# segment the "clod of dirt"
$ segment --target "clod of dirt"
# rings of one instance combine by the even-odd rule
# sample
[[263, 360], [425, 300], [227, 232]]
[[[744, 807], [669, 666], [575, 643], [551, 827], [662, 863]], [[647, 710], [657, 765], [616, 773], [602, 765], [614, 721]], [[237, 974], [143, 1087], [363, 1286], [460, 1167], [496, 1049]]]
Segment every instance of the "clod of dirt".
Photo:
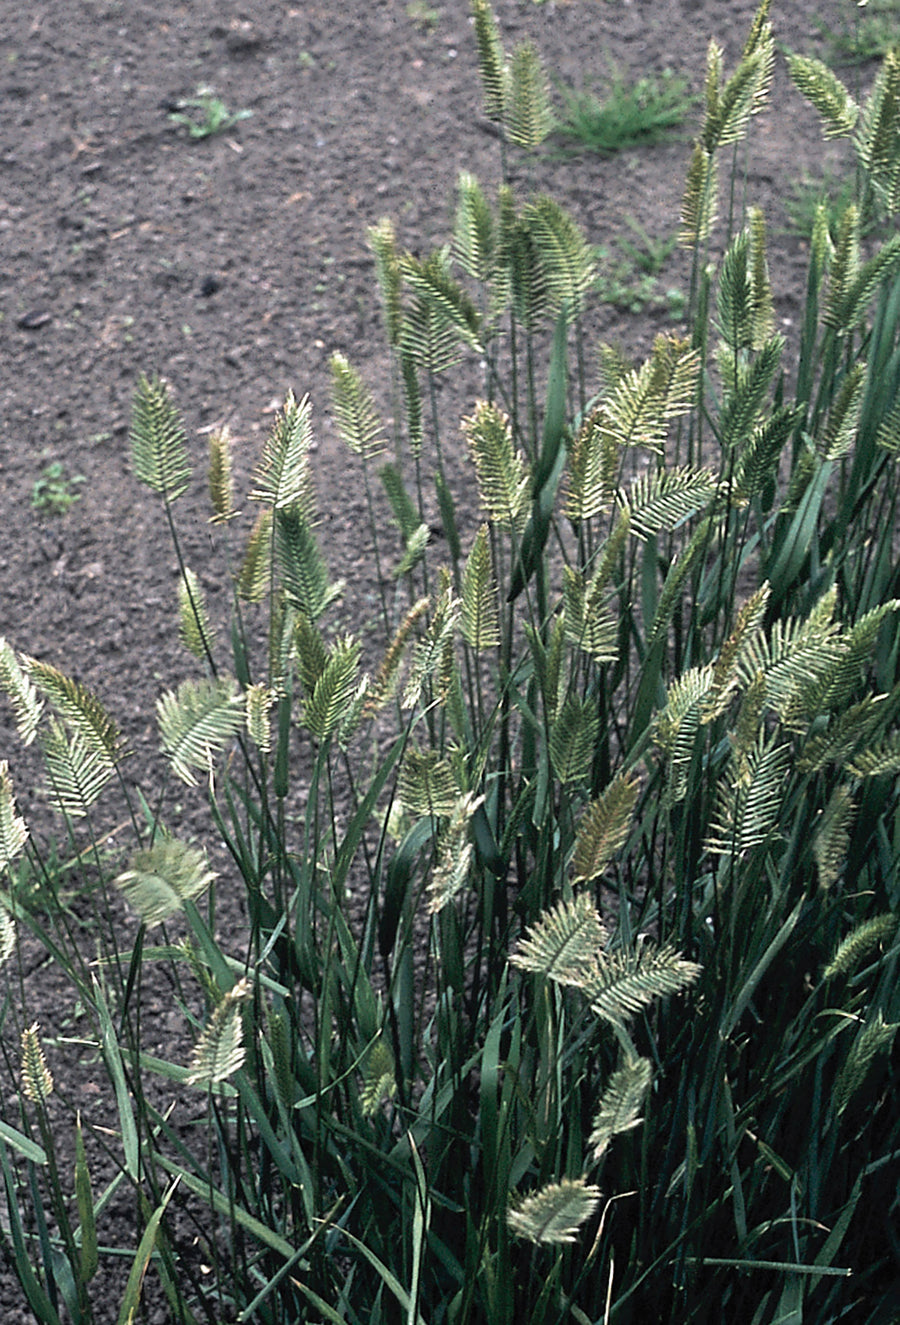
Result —
[[36, 330], [48, 324], [52, 320], [50, 313], [42, 309], [34, 309], [24, 314], [17, 318], [16, 325], [20, 328], [26, 330]]

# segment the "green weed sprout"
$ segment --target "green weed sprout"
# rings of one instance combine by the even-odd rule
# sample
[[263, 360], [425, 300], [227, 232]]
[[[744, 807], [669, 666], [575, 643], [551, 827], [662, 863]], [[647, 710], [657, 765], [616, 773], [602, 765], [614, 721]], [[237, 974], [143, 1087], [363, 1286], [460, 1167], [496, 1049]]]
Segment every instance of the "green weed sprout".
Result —
[[62, 461], [54, 461], [47, 463], [32, 486], [31, 505], [37, 513], [55, 516], [64, 516], [73, 505], [81, 499], [81, 493], [75, 490], [76, 486], [86, 482], [85, 475], [68, 475]]
[[200, 87], [195, 97], [179, 103], [180, 109], [170, 113], [168, 118], [173, 123], [186, 128], [191, 139], [202, 140], [226, 132], [239, 122], [252, 116], [252, 111], [248, 109], [230, 112], [225, 102], [215, 95], [210, 87]]
[[620, 235], [616, 238], [617, 256], [604, 246], [596, 247], [597, 272], [594, 289], [600, 301], [630, 313], [640, 313], [650, 309], [666, 309], [673, 318], [682, 318], [686, 304], [686, 296], [675, 287], [661, 288], [661, 275], [677, 244], [677, 234], [661, 239], [653, 238], [634, 217], [629, 216], [624, 219], [634, 237], [633, 241]]
[[427, 0], [410, 0], [406, 7], [407, 16], [416, 28], [423, 32], [429, 33], [433, 31], [440, 20], [440, 10], [427, 3]]

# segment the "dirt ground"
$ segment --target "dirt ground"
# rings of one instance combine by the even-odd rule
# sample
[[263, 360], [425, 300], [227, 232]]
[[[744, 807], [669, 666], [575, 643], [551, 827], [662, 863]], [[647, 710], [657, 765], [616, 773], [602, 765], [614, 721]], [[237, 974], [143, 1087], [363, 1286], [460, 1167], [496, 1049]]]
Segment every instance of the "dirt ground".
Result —
[[[235, 440], [237, 489], [244, 492], [271, 420], [288, 389], [313, 398], [322, 547], [333, 573], [350, 581], [341, 628], [363, 626], [374, 585], [360, 528], [365, 509], [359, 476], [337, 438], [328, 407], [328, 358], [341, 350], [361, 371], [387, 411], [388, 364], [366, 227], [392, 217], [402, 244], [423, 255], [450, 235], [456, 176], [465, 167], [493, 194], [501, 176], [498, 144], [482, 114], [476, 54], [467, 0], [346, 0], [340, 5], [277, 0], [39, 0], [34, 4], [0, 4], [0, 458], [0, 630], [15, 646], [52, 662], [97, 691], [134, 745], [142, 772], [156, 756], [153, 705], [159, 692], [194, 672], [174, 626], [175, 566], [160, 508], [129, 472], [127, 438], [132, 394], [139, 372], [165, 375], [184, 416], [197, 471], [177, 514], [187, 557], [208, 591], [213, 612], [227, 609], [228, 589], [208, 520], [204, 459], [209, 429], [226, 422]], [[607, 77], [611, 67], [631, 78], [672, 68], [700, 91], [710, 36], [725, 47], [726, 70], [734, 67], [755, 8], [754, 0], [494, 0], [506, 48], [531, 36], [553, 78], [570, 85]], [[567, 206], [593, 243], [609, 246], [631, 215], [657, 239], [674, 232], [694, 125], [664, 144], [615, 157], [542, 155], [520, 177]], [[821, 141], [816, 118], [792, 91], [780, 60], [772, 110], [753, 124], [746, 160], [746, 200], [763, 205], [769, 219], [777, 316], [788, 335], [800, 311], [805, 272], [804, 244], [783, 232], [789, 187], [806, 173], [819, 176], [840, 150]], [[850, 0], [820, 0], [815, 7], [774, 2], [772, 16], [779, 44], [808, 53], [822, 53], [819, 21], [839, 28]], [[253, 112], [221, 135], [195, 141], [168, 119], [172, 107], [209, 85], [230, 109]], [[632, 315], [603, 304], [593, 315], [596, 334], [638, 352], [673, 321], [664, 309]], [[35, 483], [52, 464], [61, 464], [80, 499], [61, 517], [32, 509]], [[448, 437], [472, 402], [466, 375], [442, 398]], [[7, 1323], [29, 1319], [18, 1288], [0, 1269], [0, 1302]], [[5, 706], [0, 714], [0, 757], [20, 767], [18, 740]], [[41, 803], [27, 780], [16, 782], [21, 811], [40, 821]], [[674, 255], [662, 283], [687, 289], [684, 260]]]

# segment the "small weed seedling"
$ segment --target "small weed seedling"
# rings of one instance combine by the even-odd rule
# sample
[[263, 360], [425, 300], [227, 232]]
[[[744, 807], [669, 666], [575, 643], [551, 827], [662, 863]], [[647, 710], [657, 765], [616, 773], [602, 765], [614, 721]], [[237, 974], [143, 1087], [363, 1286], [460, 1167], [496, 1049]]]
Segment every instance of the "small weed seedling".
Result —
[[436, 27], [440, 18], [440, 11], [427, 3], [427, 0], [410, 0], [406, 7], [407, 16], [417, 29], [423, 32], [432, 32]]
[[598, 272], [595, 287], [599, 299], [625, 312], [638, 313], [651, 309], [667, 309], [672, 317], [677, 319], [683, 316], [686, 302], [683, 292], [675, 287], [661, 291], [659, 278], [677, 243], [677, 236], [660, 239], [653, 238], [633, 217], [626, 217], [626, 223], [637, 241], [632, 242], [620, 236], [615, 240], [621, 257], [604, 248], [597, 248]]
[[637, 241], [633, 243], [621, 237], [617, 241], [619, 246], [628, 256], [639, 271], [654, 277], [658, 276], [677, 246], [677, 234], [663, 239], [654, 239], [633, 216], [626, 216], [625, 221]]
[[55, 461], [47, 464], [33, 484], [31, 502], [32, 508], [40, 514], [62, 516], [80, 499], [81, 494], [75, 490], [76, 485], [86, 482], [85, 476], [80, 475], [67, 476], [63, 462]]
[[652, 144], [683, 123], [694, 101], [686, 79], [667, 70], [658, 77], [644, 77], [629, 87], [618, 74], [614, 75], [608, 95], [603, 101], [587, 89], [577, 90], [560, 87], [566, 113], [557, 126], [557, 133], [577, 145], [572, 150], [588, 149], [607, 155], [633, 147]]
[[196, 96], [179, 104], [180, 109], [169, 114], [170, 121], [186, 128], [190, 137], [197, 140], [208, 138], [227, 131], [240, 121], [248, 118], [253, 114], [248, 108], [231, 113], [224, 102], [216, 96], [211, 88], [203, 87], [198, 89]]

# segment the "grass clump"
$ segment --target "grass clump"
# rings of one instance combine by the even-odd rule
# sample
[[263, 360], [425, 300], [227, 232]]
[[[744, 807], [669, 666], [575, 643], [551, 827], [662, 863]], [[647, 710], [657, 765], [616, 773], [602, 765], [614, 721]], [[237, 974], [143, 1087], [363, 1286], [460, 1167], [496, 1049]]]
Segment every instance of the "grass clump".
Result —
[[665, 69], [660, 75], [644, 77], [629, 85], [618, 73], [613, 76], [603, 97], [588, 89], [559, 88], [564, 104], [564, 114], [557, 122], [556, 133], [576, 151], [588, 149], [607, 156], [632, 148], [654, 144], [682, 126], [692, 109], [695, 99], [690, 93], [688, 79]]
[[424, 0], [410, 0], [406, 7], [407, 17], [420, 31], [430, 33], [436, 28], [440, 20], [440, 10], [430, 5]]
[[594, 250], [598, 267], [594, 289], [599, 300], [621, 310], [636, 314], [650, 310], [665, 310], [675, 320], [683, 317], [686, 307], [686, 296], [682, 290], [672, 285], [662, 290], [662, 274], [677, 246], [677, 234], [659, 240], [650, 235], [634, 217], [626, 216], [625, 221], [633, 238], [629, 239], [622, 235], [616, 239], [617, 253], [601, 246]]
[[235, 112], [230, 111], [226, 103], [209, 87], [200, 87], [195, 96], [178, 103], [177, 109], [169, 113], [170, 122], [185, 129], [192, 140], [203, 140], [228, 131], [240, 122], [252, 116], [252, 110], [242, 109]]
[[839, 220], [856, 196], [856, 187], [853, 179], [830, 174], [817, 179], [807, 177], [795, 182], [785, 200], [788, 232], [807, 240], [811, 238], [821, 208], [825, 208], [825, 220], [832, 235], [836, 233]]
[[[896, 1050], [900, 816], [900, 580], [894, 546], [900, 485], [900, 242], [863, 247], [858, 206], [847, 207], [834, 241], [816, 214], [796, 375], [785, 371], [762, 215], [752, 207], [728, 233], [716, 229], [718, 169], [766, 99], [774, 42], [763, 4], [736, 69], [726, 77], [717, 47], [709, 52], [705, 119], [691, 158], [681, 224], [694, 267], [686, 337], [660, 336], [643, 364], [602, 345], [593, 375], [582, 326], [596, 274], [592, 247], [559, 205], [460, 177], [452, 242], [421, 258], [400, 251], [389, 219], [370, 230], [398, 407], [394, 438], [383, 429], [366, 382], [345, 357], [332, 359], [333, 413], [370, 503], [372, 549], [385, 587], [375, 656], [340, 628], [340, 592], [320, 543], [312, 470], [313, 404], [287, 396], [251, 481], [259, 518], [234, 557], [232, 620], [218, 633], [177, 540], [178, 502], [191, 481], [190, 449], [174, 400], [157, 377], [137, 384], [131, 436], [133, 471], [159, 502], [182, 566], [177, 601], [186, 675], [157, 705], [163, 774], [139, 796], [121, 770], [127, 748], [107, 708], [78, 682], [2, 642], [0, 678], [23, 742], [42, 751], [49, 799], [95, 883], [97, 926], [89, 962], [47, 870], [40, 910], [16, 890], [22, 859], [41, 872], [43, 855], [19, 813], [10, 768], [0, 765], [0, 949], [11, 979], [4, 1017], [24, 1060], [18, 1114], [0, 1128], [7, 1215], [0, 1242], [37, 1320], [101, 1319], [93, 1281], [115, 1252], [130, 1258], [119, 1317], [128, 1320], [152, 1282], [174, 1320], [544, 1322], [877, 1319], [898, 1275], [890, 1226], [900, 1136]], [[36, 1027], [20, 975], [22, 931], [43, 946], [79, 1001], [84, 1039], [108, 1078], [107, 1113], [89, 1121], [65, 1107], [47, 1028]], [[508, 152], [540, 141], [541, 73], [534, 52], [508, 60], [485, 0], [472, 1], [487, 106]], [[482, 390], [462, 422], [477, 515], [458, 506], [436, 383], [467, 353], [483, 366]], [[190, 1044], [166, 1055], [148, 1048], [145, 998], [162, 978]], [[227, 552], [234, 536], [228, 435], [211, 439], [212, 528]], [[209, 843], [182, 840], [169, 784], [208, 789]], [[246, 930], [222, 937], [214, 845], [243, 892]], [[887, 211], [892, 165], [857, 132], [863, 193]], [[132, 846], [113, 866], [97, 849], [107, 800], [134, 830]], [[130, 1239], [105, 1211], [121, 1189], [137, 1217]], [[59, 1149], [75, 1136], [75, 1204]], [[886, 98], [876, 138], [897, 121]]]
[[900, 6], [896, 0], [865, 0], [864, 4], [857, 3], [851, 21], [844, 15], [840, 29], [834, 29], [822, 23], [816, 24], [827, 43], [830, 63], [837, 66], [863, 64], [885, 57], [900, 41]]
[[82, 494], [78, 490], [78, 486], [86, 482], [85, 476], [79, 474], [69, 475], [63, 462], [59, 461], [51, 461], [46, 464], [34, 482], [31, 495], [31, 505], [33, 510], [42, 515], [63, 516], [81, 499]]

